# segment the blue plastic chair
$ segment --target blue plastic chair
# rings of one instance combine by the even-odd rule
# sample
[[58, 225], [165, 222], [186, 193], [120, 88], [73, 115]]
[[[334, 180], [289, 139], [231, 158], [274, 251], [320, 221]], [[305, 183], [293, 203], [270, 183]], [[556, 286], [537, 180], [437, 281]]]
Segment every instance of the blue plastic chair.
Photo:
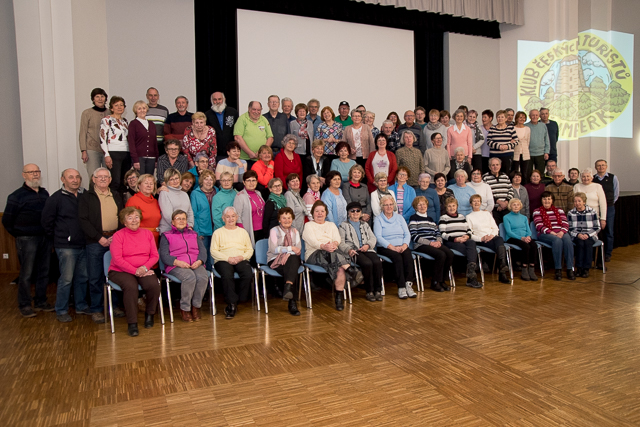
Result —
[[[481, 278], [483, 285], [484, 283], [484, 276], [480, 255], [480, 250], [477, 246], [476, 249], [478, 256], [479, 262], [479, 266], [481, 273]], [[456, 256], [462, 257], [466, 259], [466, 254], [464, 254], [454, 249], [450, 248], [453, 254]], [[453, 274], [451, 274], [451, 287], [455, 289], [455, 281], [453, 277]]]
[[512, 256], [511, 251], [512, 249], [520, 251], [523, 250], [519, 246], [512, 244], [506, 243], [506, 232], [503, 224], [501, 223], [499, 226], [499, 234], [505, 241], [505, 247], [507, 250], [507, 258], [510, 271], [510, 277], [512, 281], [514, 278], [513, 268], [512, 261]]
[[[252, 267], [252, 272], [254, 276], [254, 292], [252, 292], [252, 305], [255, 300], [257, 307], [257, 311], [260, 311], [260, 303], [258, 286], [257, 271], [256, 269]], [[217, 271], [214, 264], [212, 264], [212, 269], [210, 272], [210, 281], [212, 289], [211, 291], [212, 295], [212, 300], [213, 302], [214, 286], [214, 277], [220, 279], [221, 279], [221, 275]], [[240, 278], [238, 274], [234, 272], [234, 279], [238, 279]], [[217, 315], [217, 310], [214, 306], [213, 315]], [[264, 296], [265, 300], [266, 305], [266, 291]]]
[[[169, 303], [170, 313], [170, 322], [173, 323], [174, 322], [174, 318], [172, 306], [172, 301], [170, 287], [171, 282], [178, 284], [182, 283], [177, 277], [166, 272], [165, 265], [160, 258], [159, 260], [159, 265], [161, 272], [161, 276], [166, 279], [167, 295]], [[212, 316], [216, 314], [215, 311], [215, 298], [213, 288], [212, 278], [210, 276], [208, 285], [211, 291], [211, 312]]]
[[[265, 314], [268, 314], [267, 297], [265, 275], [266, 274], [273, 277], [283, 277], [277, 271], [269, 267], [267, 258], [268, 244], [268, 239], [263, 239], [256, 242], [255, 252], [256, 256], [257, 268], [261, 272], [264, 297]], [[301, 265], [298, 270], [299, 278], [299, 292], [298, 301], [300, 298], [301, 292], [301, 288], [305, 286], [305, 294], [308, 294], [308, 290], [304, 278], [304, 267], [301, 262]], [[301, 255], [302, 257], [302, 250]]]
[[[312, 264], [305, 262], [303, 262], [303, 266], [305, 270], [307, 287], [308, 287], [307, 298], [307, 306], [310, 310], [312, 307], [312, 301], [310, 289], [310, 271], [317, 273], [324, 274], [328, 274], [327, 270], [322, 267]], [[352, 298], [350, 284], [347, 279], [345, 287], [345, 290], [343, 291], [345, 299], [348, 297], [349, 304], [352, 304]], [[302, 241], [301, 258], [303, 260], [305, 259], [305, 243], [306, 242]], [[332, 287], [332, 294], [335, 290], [335, 287]]]
[[[416, 254], [412, 252], [411, 253], [414, 265], [414, 269], [416, 277], [416, 286], [419, 293], [424, 291], [423, 281], [421, 273], [421, 269], [419, 267], [419, 262]], [[378, 257], [384, 262], [388, 263], [393, 264], [392, 260], [388, 257], [377, 253]], [[384, 278], [382, 278], [382, 295], [385, 295]], [[413, 246], [413, 242], [410, 242], [410, 246], [409, 249], [411, 250]]]
[[541, 274], [541, 277], [544, 277], [544, 264], [542, 254], [542, 247], [545, 247], [549, 249], [553, 249], [551, 245], [545, 242], [538, 240], [538, 236], [535, 224], [532, 220], [530, 223], [531, 235], [532, 239], [536, 240], [536, 242], [538, 249], [538, 255]]
[[[108, 302], [108, 309], [112, 334], [115, 333], [113, 311], [112, 294], [112, 290], [122, 291], [121, 287], [112, 281], [108, 280], [108, 275], [111, 259], [112, 257], [110, 251], [108, 251], [104, 254], [103, 261], [103, 267], [106, 280], [105, 284], [105, 288], [108, 294], [108, 299], [104, 302]], [[161, 317], [161, 322], [164, 326], [165, 322], [163, 308], [162, 297], [163, 296], [159, 295], [159, 309]], [[142, 290], [142, 286], [138, 285], [138, 291]], [[158, 279], [158, 286], [160, 286], [160, 282]]]
[[[596, 254], [594, 258], [593, 259], [592, 265], [596, 266], [596, 260], [598, 256], [598, 252], [600, 252], [601, 256], [602, 266], [602, 273], [606, 273], [605, 261], [604, 260], [605, 256], [604, 252], [604, 248], [601, 249], [602, 245], [603, 247], [603, 242], [600, 240], [596, 240], [592, 246], [591, 247], [596, 249]], [[576, 246], [575, 242], [573, 245]]]

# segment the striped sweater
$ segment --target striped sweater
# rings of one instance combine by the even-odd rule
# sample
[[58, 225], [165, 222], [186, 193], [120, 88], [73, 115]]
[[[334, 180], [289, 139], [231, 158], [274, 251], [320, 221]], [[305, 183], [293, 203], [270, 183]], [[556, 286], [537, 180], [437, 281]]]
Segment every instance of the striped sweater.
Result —
[[453, 241], [458, 237], [466, 235], [470, 237], [472, 234], [468, 224], [464, 215], [458, 214], [454, 217], [446, 214], [441, 216], [439, 225], [439, 229], [444, 240]]
[[510, 180], [508, 176], [504, 173], [500, 173], [498, 177], [495, 176], [489, 172], [487, 172], [482, 177], [483, 181], [489, 185], [493, 194], [494, 201], [503, 200], [507, 201], [513, 198], [514, 194], [513, 188]]
[[[490, 156], [504, 157], [509, 154], [513, 155], [514, 149], [519, 142], [518, 137], [513, 126], [509, 125], [504, 129], [498, 129], [494, 124], [490, 129], [487, 136], [487, 143], [490, 149]], [[507, 146], [507, 150], [503, 151], [499, 148], [504, 145]]]
[[422, 245], [428, 245], [432, 242], [442, 242], [442, 238], [437, 224], [429, 215], [417, 213], [410, 217], [410, 221], [408, 226], [411, 235], [411, 239], [414, 243], [416, 248]]
[[558, 232], [568, 233], [569, 229], [569, 226], [566, 215], [562, 209], [558, 208], [559, 218], [557, 218], [552, 210], [546, 211], [551, 223], [551, 229], [545, 226], [542, 218], [541, 211], [545, 208], [541, 206], [533, 212], [532, 216], [536, 229], [538, 233], [546, 234], [550, 234], [551, 232], [560, 233]]

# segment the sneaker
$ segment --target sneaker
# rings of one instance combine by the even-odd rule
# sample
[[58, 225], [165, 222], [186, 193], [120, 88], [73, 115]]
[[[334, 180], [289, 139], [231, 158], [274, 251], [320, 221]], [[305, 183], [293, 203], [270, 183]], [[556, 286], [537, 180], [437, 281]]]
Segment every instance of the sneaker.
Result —
[[47, 302], [44, 302], [44, 303], [34, 306], [34, 311], [38, 312], [39, 311], [51, 312], [55, 310], [55, 307], [51, 305]]
[[365, 297], [367, 301], [371, 302], [375, 302], [376, 301], [376, 297], [375, 297], [374, 293], [370, 292], [367, 292]]
[[380, 291], [376, 291], [374, 294], [376, 302], [377, 301], [382, 301], [383, 299], [383, 297]]
[[36, 312], [33, 310], [31, 306], [27, 306], [19, 309], [22, 316], [26, 318], [35, 317], [37, 316]]
[[407, 295], [410, 298], [415, 298], [418, 296], [412, 288], [412, 283], [410, 282], [406, 282], [406, 286], [405, 287]]
[[76, 315], [80, 315], [78, 314], [85, 315], [91, 315], [91, 311], [90, 313], [89, 308], [85, 308], [87, 309], [79, 309], [81, 310], [76, 309], [75, 311]]
[[121, 318], [125, 317], [125, 315], [124, 311], [116, 307], [114, 307], [113, 310], [113, 314], [114, 318]]
[[94, 323], [100, 324], [105, 323], [105, 318], [102, 312], [96, 312], [91, 314], [92, 319]]
[[408, 297], [406, 288], [403, 287], [398, 289], [398, 295], [399, 299], [407, 299]]
[[67, 323], [72, 321], [74, 319], [67, 313], [63, 314], [58, 314], [57, 316], [57, 320], [62, 323]]

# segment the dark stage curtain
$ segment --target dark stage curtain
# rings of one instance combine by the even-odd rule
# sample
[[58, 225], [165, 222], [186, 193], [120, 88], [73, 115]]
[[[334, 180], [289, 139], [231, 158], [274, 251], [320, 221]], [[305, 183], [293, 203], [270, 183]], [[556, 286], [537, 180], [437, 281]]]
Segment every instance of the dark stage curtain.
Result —
[[622, 192], [615, 205], [614, 232], [614, 248], [640, 243], [640, 193], [634, 192]]
[[210, 94], [218, 90], [225, 93], [229, 105], [238, 107], [240, 112], [245, 112], [246, 106], [237, 106], [238, 93], [237, 70], [237, 9], [242, 9], [380, 26], [414, 31], [416, 91], [416, 104], [428, 108], [444, 108], [443, 35], [444, 31], [469, 35], [500, 38], [499, 23], [409, 10], [344, 0], [311, 1], [289, 0], [240, 0], [236, 1], [214, 0], [194, 0], [196, 52], [196, 86], [198, 111], [205, 111], [210, 108]]

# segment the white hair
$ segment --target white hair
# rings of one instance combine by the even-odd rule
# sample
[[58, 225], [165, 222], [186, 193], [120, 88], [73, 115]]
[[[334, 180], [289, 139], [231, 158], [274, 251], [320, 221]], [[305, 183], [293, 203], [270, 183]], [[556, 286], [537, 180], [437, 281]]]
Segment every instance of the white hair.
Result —
[[105, 167], [100, 167], [96, 169], [95, 169], [92, 175], [93, 177], [97, 177], [97, 173], [104, 170], [105, 171], [107, 171], [109, 175], [109, 177], [111, 177], [111, 173], [109, 169]]
[[231, 211], [231, 212], [237, 216], [238, 216], [237, 210], [232, 206], [229, 206], [224, 209], [222, 214], [223, 216], [227, 214], [227, 212]]

